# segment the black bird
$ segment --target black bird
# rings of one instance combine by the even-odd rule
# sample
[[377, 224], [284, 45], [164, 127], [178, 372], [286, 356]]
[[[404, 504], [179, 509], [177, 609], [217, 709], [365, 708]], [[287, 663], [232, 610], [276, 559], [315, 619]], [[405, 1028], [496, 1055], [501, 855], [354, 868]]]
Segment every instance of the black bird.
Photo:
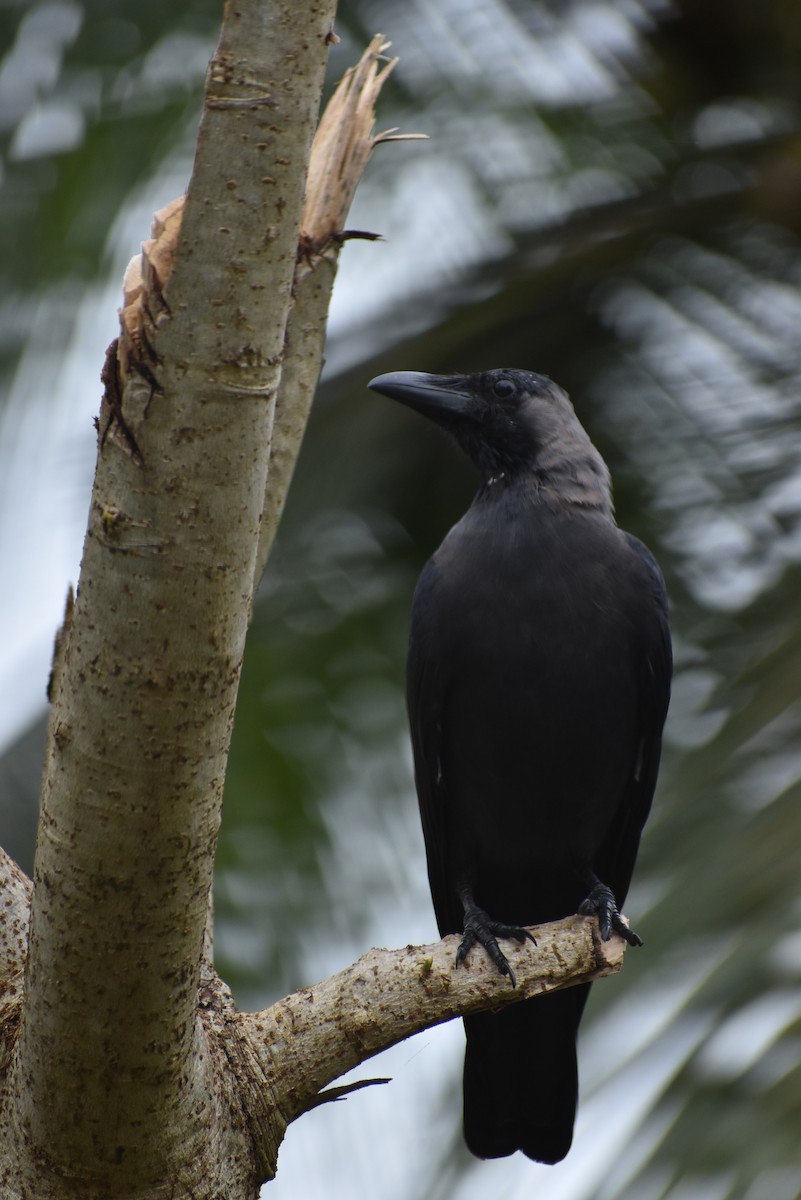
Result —
[[[463, 932], [457, 965], [478, 942], [513, 983], [514, 976], [497, 938], [526, 939], [524, 927], [577, 912], [597, 914], [604, 939], [617, 930], [632, 944], [642, 944], [620, 917], [654, 790], [670, 687], [671, 651], [663, 579], [648, 549], [615, 523], [608, 469], [579, 422], [567, 395], [545, 376], [518, 369], [497, 369], [471, 376], [443, 376], [404, 372], [380, 375], [368, 386], [426, 415], [453, 436], [481, 473], [481, 485], [470, 508], [426, 565], [415, 589], [407, 666], [407, 700], [431, 890], [440, 934]], [[464, 1075], [464, 1134], [469, 1149], [480, 1158], [502, 1157], [519, 1149], [531, 1159], [554, 1164], [570, 1149], [577, 1098], [576, 1036], [589, 984], [465, 1018], [467, 1041]]]

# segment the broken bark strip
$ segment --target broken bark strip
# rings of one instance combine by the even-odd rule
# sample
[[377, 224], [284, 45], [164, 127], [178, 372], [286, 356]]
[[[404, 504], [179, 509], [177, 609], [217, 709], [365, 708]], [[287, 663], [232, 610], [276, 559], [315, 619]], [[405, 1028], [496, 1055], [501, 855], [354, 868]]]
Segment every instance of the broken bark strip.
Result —
[[426, 134], [398, 134], [394, 129], [375, 135], [376, 104], [380, 91], [398, 60], [385, 58], [390, 45], [379, 33], [371, 41], [358, 64], [346, 73], [328, 102], [314, 139], [302, 219], [298, 262], [293, 285], [293, 306], [288, 320], [281, 379], [277, 401], [263, 521], [256, 567], [256, 581], [261, 577], [278, 527], [322, 367], [328, 312], [340, 251], [348, 235], [345, 226], [355, 192], [374, 147], [389, 141], [425, 140]]
[[[260, 579], [280, 520], [323, 363], [328, 312], [341, 247], [350, 236], [380, 238], [380, 233], [350, 233], [344, 228], [356, 190], [374, 147], [388, 142], [424, 139], [423, 134], [402, 134], [393, 129], [375, 134], [376, 104], [380, 92], [398, 59], [385, 57], [390, 45], [381, 34], [375, 36], [355, 67], [346, 72], [328, 102], [313, 140], [292, 289], [292, 304], [287, 321], [274, 423], [272, 428], [270, 460], [255, 578]], [[133, 372], [139, 376], [142, 389], [151, 396], [159, 388], [155, 347], [158, 326], [169, 312], [166, 296], [183, 218], [184, 197], [177, 198], [154, 215], [151, 236], [126, 269], [118, 357], [121, 394]], [[140, 453], [137, 442], [127, 427], [120, 398], [100, 417], [104, 428], [136, 459]]]

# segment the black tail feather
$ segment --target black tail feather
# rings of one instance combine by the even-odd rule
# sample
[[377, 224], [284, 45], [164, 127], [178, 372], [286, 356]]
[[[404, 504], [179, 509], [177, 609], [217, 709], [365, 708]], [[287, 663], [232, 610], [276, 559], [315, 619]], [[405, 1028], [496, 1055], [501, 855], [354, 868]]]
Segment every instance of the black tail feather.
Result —
[[535, 1161], [554, 1164], [564, 1158], [571, 1147], [578, 1092], [576, 1056], [576, 1034], [589, 989], [589, 984], [556, 993], [537, 996], [494, 1013], [480, 1013], [464, 1018], [467, 1040], [464, 1076], [464, 1135], [469, 1150], [479, 1158], [500, 1158], [519, 1150]]

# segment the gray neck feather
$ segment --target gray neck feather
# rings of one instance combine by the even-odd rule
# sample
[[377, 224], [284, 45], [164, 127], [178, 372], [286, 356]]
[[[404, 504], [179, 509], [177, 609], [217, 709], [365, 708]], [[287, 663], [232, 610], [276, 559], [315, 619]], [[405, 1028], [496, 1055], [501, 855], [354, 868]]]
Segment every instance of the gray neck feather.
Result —
[[614, 521], [614, 510], [611, 488], [611, 478], [606, 464], [582, 429], [582, 438], [557, 438], [543, 448], [538, 456], [537, 471], [541, 490], [546, 499], [550, 497], [559, 504], [595, 510], [608, 519]]

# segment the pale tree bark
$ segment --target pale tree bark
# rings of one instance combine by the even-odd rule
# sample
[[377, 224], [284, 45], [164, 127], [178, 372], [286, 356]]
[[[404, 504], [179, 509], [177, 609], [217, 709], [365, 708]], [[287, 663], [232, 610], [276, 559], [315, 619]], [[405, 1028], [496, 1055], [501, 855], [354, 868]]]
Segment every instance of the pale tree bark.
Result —
[[142, 264], [128, 274], [121, 340], [107, 358], [96, 470], [78, 592], [68, 609], [57, 655], [33, 886], [5, 856], [0, 856], [0, 1071], [3, 1077], [0, 1176], [1, 1197], [251, 1197], [273, 1173], [283, 1132], [340, 1073], [414, 1031], [477, 1008], [494, 1006], [618, 969], [623, 942], [600, 943], [595, 923], [578, 917], [538, 931], [539, 948], [515, 951], [516, 993], [474, 956], [470, 970], [453, 971], [453, 938], [437, 946], [371, 953], [341, 974], [260, 1014], [241, 1014], [208, 963], [204, 943], [224, 775], [245, 638], [255, 587], [275, 531], [320, 367], [327, 305], [352, 190], [373, 146], [373, 105], [382, 78], [379, 38], [345, 84], [319, 137], [303, 214], [304, 186], [335, 7], [334, 0], [228, 0], [221, 39], [209, 69], [196, 161], [188, 197], [162, 213]]

